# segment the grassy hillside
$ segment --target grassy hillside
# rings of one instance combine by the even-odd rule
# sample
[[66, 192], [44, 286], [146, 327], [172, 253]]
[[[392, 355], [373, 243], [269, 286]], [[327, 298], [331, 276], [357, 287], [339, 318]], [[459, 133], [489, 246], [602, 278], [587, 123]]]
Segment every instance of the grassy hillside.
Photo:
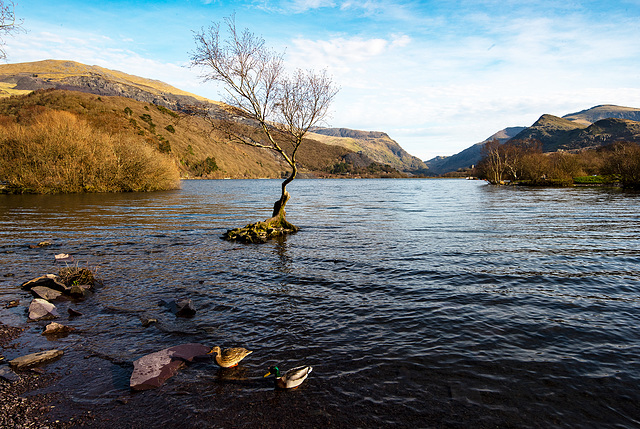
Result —
[[[247, 178], [256, 177], [281, 177], [289, 168], [271, 153], [246, 146], [227, 144], [222, 136], [212, 131], [205, 122], [195, 118], [187, 118], [179, 112], [189, 111], [193, 105], [205, 103], [214, 118], [232, 123], [239, 128], [246, 126], [225, 104], [205, 99], [178, 89], [159, 81], [139, 77], [95, 66], [90, 66], [70, 61], [45, 60], [38, 62], [0, 65], [0, 96], [19, 95], [42, 89], [57, 89], [77, 91], [100, 96], [103, 103], [115, 103], [119, 105], [100, 110], [98, 116], [106, 114], [112, 117], [101, 122], [115, 121], [119, 124], [116, 128], [125, 128], [144, 136], [149, 144], [173, 155], [178, 161], [183, 177], [205, 176], [214, 178], [221, 177]], [[418, 171], [426, 168], [420, 160], [410, 155], [386, 135], [365, 141], [344, 139], [325, 140], [324, 136], [312, 135], [300, 149], [298, 159], [302, 174], [325, 176], [337, 171], [336, 166], [348, 165], [350, 173], [355, 171], [353, 162], [360, 163], [367, 160], [371, 163], [386, 164], [403, 171]], [[366, 174], [374, 174], [381, 167], [386, 175], [389, 169], [384, 165], [371, 169], [366, 169]], [[106, 101], [112, 97], [121, 97], [143, 103], [129, 102]], [[50, 97], [41, 103], [53, 103], [52, 108], [65, 108]], [[121, 112], [127, 107], [131, 111], [124, 117]], [[75, 109], [92, 117], [97, 114]], [[118, 120], [113, 119], [113, 112], [119, 112]], [[353, 152], [363, 152], [354, 158]], [[140, 106], [149, 110], [142, 113]]]
[[[55, 90], [40, 90], [27, 95], [0, 99], [0, 115], [5, 123], [27, 124], [33, 122], [36, 116], [46, 111], [63, 111], [72, 113], [98, 133], [108, 136], [125, 136], [171, 158], [179, 170], [182, 178], [281, 178], [289, 169], [273, 152], [227, 142], [224, 137], [211, 129], [210, 124], [201, 119], [178, 113], [163, 107], [122, 97], [99, 96], [75, 91]], [[333, 165], [342, 161], [343, 157], [350, 152], [345, 148], [325, 145], [309, 139], [301, 148], [298, 156], [302, 175], [322, 175]]]

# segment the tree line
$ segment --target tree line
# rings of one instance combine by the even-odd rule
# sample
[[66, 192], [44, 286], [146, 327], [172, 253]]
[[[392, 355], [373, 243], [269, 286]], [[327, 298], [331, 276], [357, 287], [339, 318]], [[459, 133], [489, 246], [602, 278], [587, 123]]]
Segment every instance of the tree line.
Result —
[[571, 186], [575, 184], [617, 184], [626, 188], [640, 188], [640, 145], [633, 142], [620, 141], [609, 145], [572, 152], [562, 151], [543, 153], [541, 142], [533, 139], [511, 141], [501, 144], [497, 139], [484, 144], [482, 158], [476, 169], [476, 175], [492, 184], [515, 184], [539, 186]]

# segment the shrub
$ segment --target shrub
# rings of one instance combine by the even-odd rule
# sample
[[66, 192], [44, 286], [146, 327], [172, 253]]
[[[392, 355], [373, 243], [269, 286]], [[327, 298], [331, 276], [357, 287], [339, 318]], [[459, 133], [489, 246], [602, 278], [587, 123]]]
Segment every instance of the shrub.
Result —
[[157, 105], [157, 109], [164, 114], [168, 115], [172, 117], [177, 118], [179, 115], [175, 112], [163, 106]]
[[10, 123], [0, 128], [0, 180], [5, 181], [9, 187], [22, 192], [49, 193], [140, 191], [173, 189], [179, 186], [179, 173], [176, 165], [171, 159], [131, 136], [119, 134], [109, 134], [96, 129], [71, 112], [46, 110], [32, 117], [28, 124]]
[[164, 128], [171, 133], [175, 133], [175, 129], [172, 125], [168, 125]]
[[159, 141], [158, 146], [159, 151], [163, 153], [170, 153], [172, 149], [169, 141], [164, 139], [165, 138], [160, 137]]

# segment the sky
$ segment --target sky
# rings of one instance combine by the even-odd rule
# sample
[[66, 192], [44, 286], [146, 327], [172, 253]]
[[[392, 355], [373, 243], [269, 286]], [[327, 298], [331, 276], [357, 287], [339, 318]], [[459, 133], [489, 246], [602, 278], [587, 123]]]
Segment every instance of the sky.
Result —
[[48, 59], [71, 60], [166, 82], [180, 89], [215, 100], [223, 99], [219, 86], [201, 81], [198, 70], [189, 67], [190, 57], [195, 49], [194, 33], [235, 14], [237, 28], [247, 28], [275, 50], [284, 53], [287, 68], [326, 69], [340, 90], [334, 101], [326, 126], [385, 132], [408, 152], [424, 160], [457, 153], [507, 127], [532, 125], [543, 113], [561, 116], [605, 103], [640, 108], [640, 0], [593, 1], [569, 0], [540, 0], [535, 2], [506, 0], [409, 1], [389, 0], [253, 0], [242, 1], [198, 0], [168, 1], [16, 0], [15, 13], [26, 31], [4, 38], [8, 64]]

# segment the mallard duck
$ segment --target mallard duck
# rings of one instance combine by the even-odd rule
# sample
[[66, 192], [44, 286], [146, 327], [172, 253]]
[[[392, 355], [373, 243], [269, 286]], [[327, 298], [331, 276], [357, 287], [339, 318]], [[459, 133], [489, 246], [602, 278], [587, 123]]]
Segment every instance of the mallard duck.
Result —
[[246, 349], [241, 347], [228, 348], [223, 350], [219, 347], [215, 345], [208, 354], [216, 353], [215, 359], [218, 365], [224, 368], [227, 368], [237, 366], [239, 362], [252, 352], [252, 351]]
[[267, 374], [263, 375], [266, 377], [272, 374], [276, 376], [276, 385], [278, 388], [287, 389], [298, 387], [308, 376], [312, 371], [312, 366], [301, 366], [293, 368], [287, 371], [281, 376], [278, 366], [271, 366]]

